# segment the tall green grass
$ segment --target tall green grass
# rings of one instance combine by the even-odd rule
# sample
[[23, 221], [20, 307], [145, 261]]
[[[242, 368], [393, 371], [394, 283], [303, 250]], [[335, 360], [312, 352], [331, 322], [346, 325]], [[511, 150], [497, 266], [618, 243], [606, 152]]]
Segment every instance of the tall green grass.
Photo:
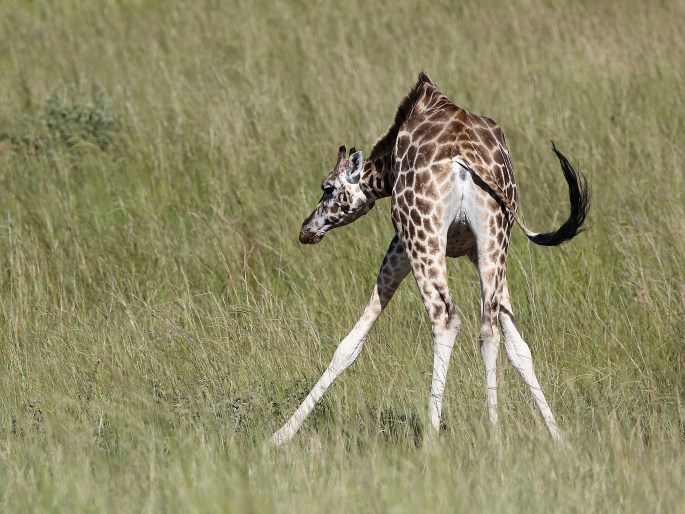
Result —
[[[682, 141], [685, 134], [683, 2], [461, 2], [253, 2], [249, 3], [112, 1], [92, 3], [7, 2], [0, 5], [0, 484], [0, 510], [11, 512], [58, 511], [500, 512], [543, 511], [683, 512], [685, 406], [685, 186]], [[565, 185], [548, 143], [551, 138], [588, 177], [594, 193], [589, 231], [561, 249], [539, 248], [515, 234], [508, 273], [519, 327], [532, 348], [540, 380], [570, 444], [564, 451], [551, 445], [524, 386], [502, 356], [499, 374], [502, 435], [494, 441], [488, 432], [482, 367], [477, 349], [479, 283], [468, 262], [450, 262], [451, 288], [463, 321], [449, 375], [442, 436], [435, 446], [421, 444], [432, 360], [430, 329], [413, 281], [408, 279], [368, 338], [362, 357], [333, 387], [287, 451], [263, 452], [261, 442], [291, 414], [326, 366], [337, 344], [361, 313], [392, 231], [388, 204], [310, 248], [297, 244], [298, 226], [316, 202], [318, 184], [333, 165], [339, 144], [368, 150], [391, 121], [394, 108], [421, 68], [458, 104], [496, 119], [504, 128], [515, 163], [523, 213], [529, 225], [542, 231], [558, 225], [567, 212]]]

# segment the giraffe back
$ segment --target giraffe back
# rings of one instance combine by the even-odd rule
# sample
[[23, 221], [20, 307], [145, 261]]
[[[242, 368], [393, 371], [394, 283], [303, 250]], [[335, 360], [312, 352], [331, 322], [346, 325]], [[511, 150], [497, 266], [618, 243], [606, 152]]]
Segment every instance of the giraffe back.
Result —
[[513, 168], [503, 132], [497, 123], [489, 118], [474, 114], [456, 105], [443, 94], [431, 82], [419, 83], [415, 103], [405, 121], [400, 125], [394, 149], [394, 160], [399, 170], [420, 172], [440, 162], [456, 159], [475, 171], [476, 175], [503, 200], [516, 210], [518, 197]]

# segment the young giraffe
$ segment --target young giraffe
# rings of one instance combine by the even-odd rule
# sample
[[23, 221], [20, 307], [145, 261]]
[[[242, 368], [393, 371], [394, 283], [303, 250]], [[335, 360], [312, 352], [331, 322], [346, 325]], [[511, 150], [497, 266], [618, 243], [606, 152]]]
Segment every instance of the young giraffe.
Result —
[[502, 130], [495, 122], [458, 107], [442, 94], [425, 73], [421, 73], [417, 83], [399, 105], [393, 124], [374, 146], [367, 161], [352, 148], [348, 157], [344, 146], [340, 148], [335, 168], [322, 184], [323, 195], [314, 211], [303, 223], [299, 238], [302, 244], [318, 243], [330, 229], [351, 223], [369, 211], [379, 199], [390, 196], [392, 221], [396, 232], [384, 258], [369, 302], [357, 324], [339, 345], [328, 368], [290, 419], [270, 439], [271, 444], [277, 446], [288, 442], [337, 376], [353, 363], [361, 351], [365, 337], [409, 271], [413, 273], [432, 324], [434, 359], [429, 405], [430, 426], [435, 432], [439, 429], [441, 410], [450, 355], [461, 324], [449, 294], [446, 257], [468, 256], [478, 270], [481, 287], [481, 313], [480, 346], [484, 366], [489, 418], [493, 425], [497, 424], [496, 360], [499, 346], [498, 319], [504, 336], [506, 355], [530, 389], [548, 430], [555, 440], [561, 440], [560, 431], [535, 375], [530, 350], [515, 326], [506, 278], [506, 259], [512, 225], [515, 221], [535, 244], [556, 246], [579, 234], [589, 208], [589, 192], [584, 177], [574, 170], [563, 155], [553, 146], [569, 188], [571, 210], [569, 218], [556, 232], [536, 234], [525, 226], [517, 214], [517, 193], [512, 164]]

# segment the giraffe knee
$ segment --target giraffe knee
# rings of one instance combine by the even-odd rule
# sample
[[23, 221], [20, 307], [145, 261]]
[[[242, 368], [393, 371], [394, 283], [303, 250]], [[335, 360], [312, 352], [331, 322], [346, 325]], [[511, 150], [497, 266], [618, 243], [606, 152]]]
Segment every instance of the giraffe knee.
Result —
[[454, 331], [459, 331], [461, 326], [461, 320], [455, 309], [453, 305], [450, 305], [450, 308], [448, 312], [448, 320], [447, 324], [448, 328]]
[[496, 322], [497, 316], [497, 304], [494, 302], [484, 302], [483, 307], [480, 333], [481, 339], [485, 342], [490, 342], [494, 341], [498, 338], [498, 334]]
[[431, 306], [429, 311], [433, 329], [434, 336], [439, 336], [443, 334], [450, 334], [455, 335], [459, 332], [461, 325], [461, 321], [453, 305], [440, 302]]
[[480, 331], [480, 336], [483, 341], [488, 342], [492, 340], [494, 336], [494, 330], [493, 325], [489, 323], [482, 323]]

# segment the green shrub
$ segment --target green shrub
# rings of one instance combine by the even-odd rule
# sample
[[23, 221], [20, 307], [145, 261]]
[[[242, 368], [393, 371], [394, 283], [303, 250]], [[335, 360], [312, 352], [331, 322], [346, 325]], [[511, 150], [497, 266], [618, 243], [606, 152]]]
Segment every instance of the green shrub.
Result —
[[111, 146], [118, 125], [112, 112], [111, 105], [101, 87], [93, 83], [86, 94], [74, 84], [66, 84], [56, 88], [46, 100], [38, 114], [32, 117], [28, 116], [23, 119], [15, 133], [4, 132], [2, 137], [16, 147], [39, 151], [51, 146], [59, 146], [67, 148], [84, 143], [105, 150]]

